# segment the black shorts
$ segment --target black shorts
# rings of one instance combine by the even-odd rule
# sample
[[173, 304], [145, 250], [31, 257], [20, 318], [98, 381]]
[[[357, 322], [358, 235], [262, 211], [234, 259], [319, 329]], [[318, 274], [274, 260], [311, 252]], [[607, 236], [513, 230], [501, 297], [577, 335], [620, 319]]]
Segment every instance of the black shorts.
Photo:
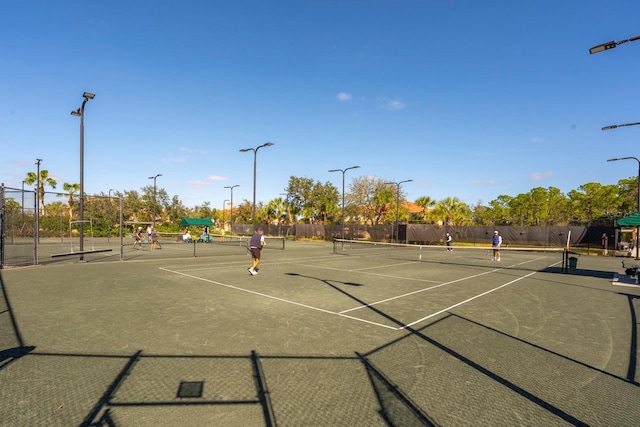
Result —
[[250, 250], [253, 259], [260, 259], [261, 252], [261, 248], [251, 247]]

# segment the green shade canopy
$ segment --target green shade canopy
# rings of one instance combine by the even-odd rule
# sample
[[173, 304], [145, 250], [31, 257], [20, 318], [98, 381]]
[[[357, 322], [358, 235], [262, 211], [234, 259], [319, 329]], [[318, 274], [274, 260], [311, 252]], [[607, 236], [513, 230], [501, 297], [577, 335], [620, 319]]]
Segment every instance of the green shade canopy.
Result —
[[180, 226], [213, 226], [214, 224], [212, 220], [207, 218], [183, 218], [180, 223]]
[[618, 226], [635, 227], [639, 227], [640, 225], [640, 212], [637, 212], [633, 214], [623, 218], [618, 219], [617, 222]]

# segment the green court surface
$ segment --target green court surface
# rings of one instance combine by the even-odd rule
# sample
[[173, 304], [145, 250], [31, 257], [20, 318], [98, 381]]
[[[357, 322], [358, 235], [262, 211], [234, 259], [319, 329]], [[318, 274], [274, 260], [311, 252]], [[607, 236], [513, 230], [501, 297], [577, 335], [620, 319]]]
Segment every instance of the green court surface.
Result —
[[429, 250], [420, 254], [385, 252], [352, 252], [325, 242], [286, 242], [285, 250], [264, 250], [258, 276], [248, 274], [251, 259], [244, 245], [165, 243], [160, 250], [133, 249], [128, 238], [121, 259], [118, 239], [96, 243], [95, 248], [114, 250], [84, 255], [50, 257], [68, 250], [55, 243], [40, 248], [41, 266], [1, 270], [0, 327], [0, 426], [449, 426], [635, 426], [640, 424], [638, 349], [638, 316], [640, 287], [626, 276], [619, 257], [580, 256], [575, 270], [563, 274], [560, 253], [505, 250], [499, 263], [483, 250]]

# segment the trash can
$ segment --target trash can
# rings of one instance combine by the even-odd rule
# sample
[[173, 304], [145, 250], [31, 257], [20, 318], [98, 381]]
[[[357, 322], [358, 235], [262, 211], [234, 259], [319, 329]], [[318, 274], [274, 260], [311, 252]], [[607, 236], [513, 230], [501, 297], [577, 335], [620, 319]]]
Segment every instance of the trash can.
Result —
[[570, 270], [574, 270], [577, 268], [577, 264], [578, 258], [576, 257], [569, 257], [568, 260], [569, 264], [569, 268]]

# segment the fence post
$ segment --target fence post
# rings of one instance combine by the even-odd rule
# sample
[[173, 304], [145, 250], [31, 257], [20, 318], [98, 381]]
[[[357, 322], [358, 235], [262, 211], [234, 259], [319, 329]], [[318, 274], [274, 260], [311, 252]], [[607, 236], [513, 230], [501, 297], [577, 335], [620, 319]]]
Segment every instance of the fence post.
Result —
[[38, 189], [34, 189], [34, 232], [33, 240], [34, 239], [34, 265], [38, 265], [38, 253], [39, 231], [39, 219], [38, 194]]
[[4, 265], [5, 249], [4, 250], [5, 238], [5, 212], [4, 189], [4, 183], [1, 183], [0, 186], [0, 269], [2, 269]]
[[124, 252], [123, 233], [123, 199], [120, 195], [119, 198], [119, 226], [120, 248], [120, 261], [123, 261]]

